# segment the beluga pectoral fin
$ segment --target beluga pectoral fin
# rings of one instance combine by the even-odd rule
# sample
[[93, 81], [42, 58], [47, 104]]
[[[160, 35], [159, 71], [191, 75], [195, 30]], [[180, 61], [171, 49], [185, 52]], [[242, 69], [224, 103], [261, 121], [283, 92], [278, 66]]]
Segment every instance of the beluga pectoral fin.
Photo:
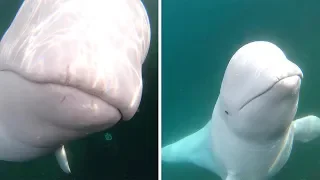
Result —
[[211, 120], [206, 126], [194, 133], [178, 141], [168, 145], [162, 148], [162, 161], [172, 163], [185, 163], [183, 162], [191, 163], [209, 170], [212, 171], [215, 169], [213, 159], [212, 152], [210, 144], [210, 128]]
[[71, 172], [68, 161], [67, 155], [63, 144], [60, 148], [55, 151], [55, 156], [58, 163], [60, 167], [65, 173], [70, 174]]
[[293, 120], [294, 130], [294, 140], [297, 140], [303, 142], [308, 142], [320, 137], [320, 118], [316, 116], [312, 115], [310, 115], [303, 117], [295, 120], [294, 122]]
[[232, 175], [228, 175], [226, 179], [224, 180], [242, 180]]

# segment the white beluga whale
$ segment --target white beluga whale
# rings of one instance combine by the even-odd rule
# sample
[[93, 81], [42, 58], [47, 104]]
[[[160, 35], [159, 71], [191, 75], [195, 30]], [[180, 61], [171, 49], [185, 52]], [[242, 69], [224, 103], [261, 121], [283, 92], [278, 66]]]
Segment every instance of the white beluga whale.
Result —
[[294, 120], [298, 105], [300, 87], [303, 76], [302, 72], [298, 66], [292, 62], [288, 60], [282, 50], [272, 43], [264, 41], [256, 41], [247, 44], [240, 48], [233, 56], [228, 65], [223, 78], [218, 98], [214, 107], [211, 120], [200, 130], [174, 143], [168, 145], [162, 148], [162, 161], [172, 163], [187, 162], [205, 168], [221, 177], [222, 180], [265, 180], [275, 175], [286, 163], [290, 155], [294, 140], [308, 142], [320, 136], [320, 119], [313, 115], [306, 116], [300, 119]]
[[149, 19], [145, 8], [140, 0], [25, 0], [19, 10], [10, 26], [1, 40], [0, 47], [0, 154], [0, 160], [18, 162], [31, 160], [50, 153], [55, 152], [59, 165], [65, 172], [70, 173], [66, 153], [63, 145], [68, 142], [111, 127], [121, 120], [130, 120], [136, 112], [140, 103], [142, 92], [142, 65], [148, 53], [151, 37]]

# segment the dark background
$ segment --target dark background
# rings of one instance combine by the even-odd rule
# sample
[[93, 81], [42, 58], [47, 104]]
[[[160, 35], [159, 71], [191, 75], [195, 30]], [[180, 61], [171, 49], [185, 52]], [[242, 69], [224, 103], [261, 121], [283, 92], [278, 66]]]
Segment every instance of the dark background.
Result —
[[[144, 85], [142, 101], [139, 108], [139, 112], [130, 121], [120, 123], [112, 128], [66, 145], [66, 148], [72, 173], [71, 175], [66, 175], [60, 169], [53, 155], [46, 156], [29, 162], [21, 163], [0, 162], [0, 179], [3, 180], [108, 180], [149, 180], [158, 178], [158, 101], [158, 4], [158, 0], [143, 0], [149, 15], [152, 32], [151, 44], [148, 56], [143, 66], [143, 79]], [[0, 0], [0, 38], [2, 36], [12, 21], [22, 1], [20, 0]], [[104, 137], [104, 133], [109, 133], [113, 136], [111, 141], [106, 141]]]
[[[220, 86], [226, 66], [232, 55], [242, 46], [250, 41], [264, 40], [273, 42], [283, 50], [288, 58], [299, 66], [304, 74], [301, 89], [299, 106], [297, 117], [313, 114], [320, 117], [320, 34], [320, 3], [316, 0], [211, 0], [162, 0], [162, 142], [162, 146], [172, 143], [196, 131], [204, 126], [211, 117], [214, 104], [219, 94]], [[304, 144], [295, 142], [289, 162], [273, 180], [320, 180], [320, 138], [312, 142]], [[190, 164], [172, 164], [162, 163], [162, 180], [174, 180], [178, 179], [191, 180], [221, 180], [215, 174]]]

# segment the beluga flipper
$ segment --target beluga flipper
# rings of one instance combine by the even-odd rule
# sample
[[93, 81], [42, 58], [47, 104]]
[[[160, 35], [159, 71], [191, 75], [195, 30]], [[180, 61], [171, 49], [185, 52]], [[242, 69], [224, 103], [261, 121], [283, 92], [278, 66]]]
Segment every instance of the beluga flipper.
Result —
[[0, 42], [0, 149], [0, 160], [19, 162], [31, 160], [50, 153], [55, 153], [60, 166], [66, 173], [71, 173], [64, 145], [68, 142], [111, 127], [121, 120], [129, 120], [135, 114], [140, 103], [142, 91], [142, 65], [145, 60], [149, 49], [151, 36], [148, 16], [145, 8], [140, 0], [118, 0], [114, 1], [104, 0], [25, 0], [16, 15], [12, 23]]
[[162, 160], [169, 163], [180, 162], [188, 162], [207, 169], [217, 174], [224, 180], [267, 180], [281, 170], [289, 158], [294, 140], [307, 142], [320, 136], [320, 119], [313, 115], [294, 120], [298, 105], [300, 87], [303, 74], [299, 67], [288, 59], [279, 47], [269, 42], [263, 41], [256, 41], [247, 44], [240, 48], [232, 57], [226, 69], [220, 89], [220, 93], [214, 106], [211, 120], [200, 130], [174, 143], [168, 145], [162, 148]]
[[60, 167], [65, 173], [70, 174], [71, 172], [69, 165], [69, 163], [67, 157], [66, 151], [64, 147], [64, 145], [63, 145], [55, 151], [55, 155], [58, 163]]
[[317, 138], [319, 138], [320, 134], [320, 118], [316, 116], [312, 115], [308, 115], [308, 116], [303, 117], [295, 120], [293, 123], [295, 129], [294, 140], [296, 140], [302, 142], [308, 142]]

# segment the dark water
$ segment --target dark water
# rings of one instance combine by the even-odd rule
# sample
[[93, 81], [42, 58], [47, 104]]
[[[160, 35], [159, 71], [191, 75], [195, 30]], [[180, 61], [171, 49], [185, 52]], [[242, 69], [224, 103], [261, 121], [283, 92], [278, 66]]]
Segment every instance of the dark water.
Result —
[[[214, 104], [219, 93], [220, 86], [227, 63], [236, 50], [248, 42], [259, 40], [265, 40], [273, 42], [283, 50], [289, 59], [298, 65], [302, 69], [304, 76], [302, 83], [299, 107], [297, 117], [312, 114], [320, 116], [320, 48], [319, 44], [320, 40], [319, 2], [315, 0], [306, 1], [294, 0], [207, 0], [182, 0], [178, 1], [162, 0], [162, 126], [162, 141], [163, 145], [171, 143], [201, 128], [210, 118]], [[289, 161], [284, 168], [274, 179], [279, 180], [320, 180], [320, 139], [306, 144], [294, 143], [293, 152]], [[163, 168], [162, 176], [164, 180], [174, 180], [178, 179], [191, 180], [197, 179], [206, 180], [219, 180], [217, 176], [205, 170], [189, 164], [179, 164], [173, 165], [163, 163]]]
[[[145, 0], [144, 2], [148, 12], [152, 28], [152, 40], [150, 50], [146, 61], [143, 67], [143, 75], [144, 85], [142, 101], [139, 108], [139, 112], [128, 122], [121, 123], [108, 130], [71, 143], [66, 145], [67, 152], [72, 173], [72, 175], [66, 175], [60, 169], [53, 155], [51, 155], [32, 161], [24, 163], [16, 163], [0, 162], [0, 179], [3, 180], [141, 180], [146, 180], [157, 179], [158, 175], [157, 157], [158, 143], [157, 129], [158, 107], [158, 80], [158, 35], [157, 31], [158, 27], [158, 12], [157, 8], [158, 0]], [[0, 0], [0, 38], [12, 21], [20, 5], [21, 0]], [[112, 134], [112, 140], [107, 141], [104, 136], [106, 132]]]

